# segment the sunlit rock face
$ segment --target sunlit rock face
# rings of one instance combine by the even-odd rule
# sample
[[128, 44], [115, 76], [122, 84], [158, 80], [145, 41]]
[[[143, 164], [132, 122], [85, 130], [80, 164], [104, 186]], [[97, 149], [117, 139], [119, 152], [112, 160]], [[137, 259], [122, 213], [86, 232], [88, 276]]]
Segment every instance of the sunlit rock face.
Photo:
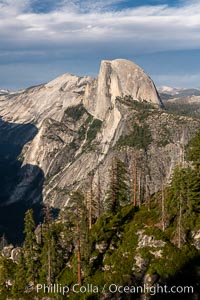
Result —
[[[20, 168], [20, 179], [14, 187], [6, 203], [12, 203], [27, 199], [31, 204], [41, 200], [55, 207], [62, 207], [68, 204], [70, 190], [79, 188], [87, 190], [89, 183], [89, 174], [94, 173], [94, 189], [97, 185], [99, 175], [101, 177], [102, 199], [106, 192], [109, 179], [109, 169], [115, 155], [127, 163], [128, 168], [132, 173], [132, 165], [135, 155], [140, 160], [141, 184], [148, 184], [150, 194], [160, 189], [163, 175], [170, 179], [175, 166], [181, 157], [182, 146], [187, 144], [189, 139], [199, 126], [199, 121], [181, 117], [177, 119], [160, 108], [162, 104], [152, 80], [141, 68], [132, 62], [121, 59], [110, 61], [102, 61], [97, 79], [86, 77], [79, 77], [69, 74], [65, 74], [46, 84], [16, 92], [8, 92], [0, 94], [0, 136], [4, 143], [12, 143], [21, 145], [14, 158], [15, 162], [19, 156], [21, 161]], [[148, 145], [141, 149], [122, 143], [121, 138], [134, 134], [135, 124], [149, 132]], [[142, 108], [142, 104], [152, 104], [149, 110], [134, 108], [134, 99]], [[131, 96], [128, 106], [120, 101], [117, 97]]]
[[64, 74], [46, 84], [41, 85], [16, 92], [0, 94], [0, 115], [4, 121], [15, 123], [33, 123], [40, 127], [41, 123], [46, 118], [52, 118], [59, 121], [62, 119], [65, 109], [70, 106], [79, 104], [82, 100], [85, 89], [88, 82], [93, 80], [89, 77], [80, 77], [69, 74]]
[[[111, 61], [102, 61], [99, 73], [97, 80], [90, 77], [80, 77], [69, 74], [64, 74], [46, 84], [41, 85], [16, 92], [11, 92], [5, 91], [0, 94], [0, 116], [4, 122], [16, 123], [17, 124], [32, 123], [38, 127], [42, 126], [44, 119], [48, 118], [52, 118], [57, 121], [61, 121], [65, 111], [69, 106], [74, 106], [83, 103], [85, 108], [96, 118], [103, 120], [110, 117], [112, 123], [118, 123], [120, 116], [115, 104], [115, 100], [117, 96], [131, 95], [133, 99], [144, 101], [151, 102], [157, 105], [162, 105], [156, 89], [152, 80], [141, 68], [132, 62], [122, 59], [118, 59]], [[112, 118], [110, 115], [112, 111]]]
[[94, 81], [89, 82], [87, 86], [84, 100], [84, 104], [87, 109], [99, 119], [105, 119], [109, 110], [115, 106], [115, 100], [117, 96], [121, 96], [130, 95], [133, 99], [141, 101], [145, 101], [153, 103], [157, 105], [161, 106], [162, 104], [154, 84], [152, 80], [139, 66], [132, 62], [127, 60], [121, 59], [115, 59], [117, 60], [109, 61], [105, 60], [101, 62], [98, 78]]

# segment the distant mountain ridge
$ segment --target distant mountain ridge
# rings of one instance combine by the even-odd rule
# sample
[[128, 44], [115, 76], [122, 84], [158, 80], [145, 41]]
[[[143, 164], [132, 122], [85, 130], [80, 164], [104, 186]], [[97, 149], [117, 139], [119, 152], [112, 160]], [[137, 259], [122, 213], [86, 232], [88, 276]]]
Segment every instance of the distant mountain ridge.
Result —
[[3, 95], [7, 95], [9, 92], [10, 91], [6, 90], [0, 89], [0, 96]]
[[200, 89], [196, 88], [189, 88], [191, 89], [183, 88], [176, 88], [165, 86], [163, 87], [158, 88], [159, 94], [161, 98], [164, 103], [166, 109], [170, 112], [192, 117], [200, 119]]
[[183, 98], [187, 97], [200, 96], [200, 88], [176, 88], [165, 86], [161, 87], [159, 87], [158, 90], [160, 96], [163, 101], [170, 99], [177, 98]]

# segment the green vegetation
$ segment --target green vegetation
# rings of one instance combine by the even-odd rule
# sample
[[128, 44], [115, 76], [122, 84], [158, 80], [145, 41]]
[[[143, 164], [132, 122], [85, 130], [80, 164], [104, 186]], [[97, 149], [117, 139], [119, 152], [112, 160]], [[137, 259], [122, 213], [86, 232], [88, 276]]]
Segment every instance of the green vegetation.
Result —
[[131, 97], [133, 96], [127, 96], [127, 95], [123, 97], [116, 97], [116, 101], [117, 101], [127, 106], [128, 106], [133, 109], [138, 110], [144, 110], [148, 111], [149, 110], [154, 110], [156, 108], [154, 104], [152, 104], [146, 101], [142, 101], [141, 99], [141, 101], [135, 100]]
[[87, 113], [87, 112], [83, 105], [82, 104], [78, 104], [80, 105], [72, 106], [68, 107], [65, 111], [65, 114], [72, 119], [74, 120], [72, 121], [77, 121], [85, 114], [83, 113]]
[[162, 126], [161, 126], [158, 139], [156, 143], [157, 143], [157, 146], [162, 147], [164, 147], [171, 142], [172, 142], [171, 137], [171, 133], [169, 129], [167, 127], [167, 123], [165, 127], [164, 125]]
[[182, 100], [177, 100], [177, 102], [173, 102], [167, 101], [164, 102], [166, 110], [170, 113], [177, 115], [185, 116], [195, 118], [200, 119], [200, 107], [198, 103], [184, 103], [184, 102], [183, 98]]
[[73, 106], [66, 109], [65, 113], [67, 117], [73, 120], [73, 122], [77, 122], [78, 121], [84, 116], [84, 117], [81, 121], [82, 123], [79, 128], [77, 132], [77, 135], [69, 145], [71, 149], [76, 151], [80, 146], [80, 142], [84, 141], [86, 138], [86, 142], [83, 148], [85, 150], [91, 150], [95, 147], [92, 145], [92, 141], [95, 139], [97, 134], [100, 130], [102, 125], [102, 121], [97, 119], [94, 119], [92, 115], [89, 114], [82, 104], [78, 104], [80, 105]]
[[122, 136], [118, 139], [117, 146], [127, 146], [139, 149], [144, 149], [146, 150], [153, 140], [152, 137], [151, 131], [149, 128], [149, 126], [146, 121], [147, 121], [148, 117], [152, 115], [154, 113], [158, 113], [159, 111], [158, 107], [152, 104], [145, 101], [141, 101], [135, 100], [130, 96], [126, 96], [122, 97], [117, 97], [116, 100], [118, 102], [129, 107], [133, 112], [132, 123], [132, 127], [129, 129], [130, 133]]
[[[157, 282], [162, 283], [181, 273], [185, 266], [193, 263], [199, 257], [199, 253], [193, 244], [191, 233], [200, 227], [200, 186], [199, 171], [200, 149], [200, 136], [199, 132], [191, 142], [188, 150], [189, 156], [193, 161], [194, 168], [177, 166], [169, 186], [148, 199], [144, 196], [141, 200], [140, 207], [130, 204], [130, 188], [128, 184], [130, 178], [125, 163], [115, 156], [111, 166], [107, 197], [108, 210], [97, 217], [96, 209], [93, 205], [95, 196], [91, 184], [89, 197], [78, 190], [70, 192], [69, 206], [61, 211], [58, 219], [54, 220], [51, 214], [51, 209], [46, 206], [44, 223], [36, 230], [32, 209], [27, 212], [25, 218], [25, 240], [16, 263], [4, 257], [0, 256], [0, 286], [1, 296], [16, 299], [33, 299], [36, 294], [35, 287], [37, 283], [51, 284], [55, 283], [67, 285], [71, 287], [75, 284], [83, 285], [92, 284], [100, 290], [95, 294], [89, 291], [82, 294], [76, 294], [72, 292], [60, 299], [73, 299], [101, 299], [103, 286], [113, 283], [120, 285], [140, 285], [144, 283], [144, 274], [157, 275]], [[42, 298], [44, 292], [36, 296]], [[92, 180], [94, 174], [90, 174]]]
[[190, 161], [192, 161], [194, 167], [198, 174], [200, 175], [200, 130], [191, 141], [190, 141], [188, 149], [188, 157]]
[[109, 211], [114, 212], [118, 211], [120, 207], [128, 203], [129, 201], [129, 188], [127, 183], [128, 181], [128, 173], [125, 164], [119, 159], [115, 157], [112, 162], [112, 164], [110, 172], [110, 178], [109, 187], [106, 199], [107, 207]]
[[116, 97], [116, 101], [120, 103], [129, 107], [132, 111], [136, 113], [137, 120], [140, 122], [143, 122], [151, 115], [158, 112], [159, 110], [158, 106], [155, 105], [144, 100], [145, 101], [139, 100], [141, 101], [135, 100], [130, 96], [125, 96], [123, 97]]
[[133, 147], [139, 149], [147, 149], [150, 144], [152, 141], [151, 131], [150, 131], [148, 126], [149, 125], [145, 124], [141, 126], [136, 123], [133, 123], [132, 131], [129, 135], [121, 136], [118, 141], [117, 144], [119, 146], [126, 146]]
[[87, 142], [90, 143], [96, 138], [96, 136], [100, 129], [102, 124], [102, 121], [97, 119], [94, 119], [90, 126], [88, 131], [87, 134]]

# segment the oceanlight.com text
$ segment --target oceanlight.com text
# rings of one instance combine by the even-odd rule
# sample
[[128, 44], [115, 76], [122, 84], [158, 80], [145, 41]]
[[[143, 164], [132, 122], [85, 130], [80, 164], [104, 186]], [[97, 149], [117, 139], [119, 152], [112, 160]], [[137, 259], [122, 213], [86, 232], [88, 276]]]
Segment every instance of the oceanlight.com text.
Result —
[[117, 293], [124, 294], [144, 294], [146, 293], [152, 296], [158, 294], [194, 294], [194, 286], [170, 286], [157, 284], [153, 286], [144, 285], [136, 286], [122, 286], [114, 283], [112, 284], [105, 284], [102, 288], [92, 284], [90, 284], [80, 286], [77, 284], [70, 286], [58, 284], [44, 285], [46, 284], [37, 284], [36, 289], [37, 293], [58, 294], [66, 295], [70, 293], [81, 294], [88, 293], [95, 294], [104, 293], [108, 293], [108, 292], [113, 294]]
[[175, 286], [169, 287], [166, 285], [163, 286], [158, 284], [153, 286], [148, 286], [144, 284], [143, 286], [121, 286], [114, 284], [110, 284], [108, 289], [110, 293], [125, 293], [136, 294], [140, 293], [142, 294], [147, 293], [153, 296], [153, 295], [158, 294], [183, 294], [190, 294], [194, 293], [194, 289], [193, 286]]

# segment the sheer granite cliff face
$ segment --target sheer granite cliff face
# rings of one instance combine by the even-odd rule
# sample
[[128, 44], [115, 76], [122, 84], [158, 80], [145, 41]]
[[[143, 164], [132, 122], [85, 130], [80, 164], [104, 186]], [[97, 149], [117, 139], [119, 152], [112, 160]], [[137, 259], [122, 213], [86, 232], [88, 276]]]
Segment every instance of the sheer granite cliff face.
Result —
[[139, 66], [132, 62], [124, 59], [117, 59], [112, 61], [102, 60], [98, 77], [96, 80], [88, 82], [85, 92], [83, 103], [86, 109], [94, 116], [99, 119], [104, 121], [104, 124], [101, 141], [103, 145], [103, 152], [106, 153], [113, 138], [116, 140], [118, 133], [116, 136], [116, 131], [123, 117], [120, 112], [116, 104], [116, 97], [122, 97], [126, 95], [130, 96], [135, 100], [149, 102], [159, 107], [163, 106], [152, 80]]
[[97, 118], [102, 119], [106, 119], [107, 116], [114, 106], [115, 108], [115, 101], [116, 97], [120, 96], [131, 95], [133, 99], [137, 100], [150, 102], [159, 106], [163, 105], [162, 104], [156, 89], [152, 80], [140, 67], [132, 62], [122, 59], [117, 59], [112, 61], [102, 61], [100, 68], [99, 75], [96, 81], [91, 82], [87, 84], [86, 91], [84, 99], [84, 104], [88, 111], [92, 113]]
[[[141, 161], [143, 177], [141, 179], [144, 183], [148, 181], [149, 194], [159, 189], [164, 175], [170, 178], [174, 167], [180, 159], [180, 153], [190, 138], [199, 127], [199, 122], [188, 118], [176, 118], [166, 113], [161, 109], [162, 105], [153, 82], [150, 78], [140, 67], [129, 61], [118, 59], [113, 61], [102, 61], [98, 78], [94, 79], [87, 77], [82, 78], [67, 74], [61, 76], [47, 84], [21, 91], [0, 96], [0, 114], [4, 122], [27, 123], [34, 123], [38, 130], [37, 135], [25, 145], [20, 156], [23, 161], [22, 167], [26, 165], [38, 166], [44, 173], [45, 177], [43, 192], [43, 201], [55, 207], [67, 206], [70, 190], [85, 186], [85, 191], [89, 185], [89, 175], [94, 172], [94, 189], [97, 183], [99, 172], [101, 179], [103, 196], [107, 188], [109, 169], [113, 156], [117, 155], [127, 162], [128, 167], [131, 170], [134, 157], [137, 155]], [[24, 200], [21, 194], [25, 194], [25, 189], [30, 190], [30, 183], [34, 181], [34, 172], [29, 172], [21, 179], [7, 203]], [[128, 142], [128, 137], [133, 136], [137, 126], [141, 127], [150, 134], [148, 145], [130, 145], [123, 141], [124, 137]], [[34, 192], [30, 194], [30, 201], [39, 201]], [[126, 104], [119, 100], [127, 95], [131, 96]], [[140, 103], [142, 108], [134, 107], [135, 103]], [[144, 105], [151, 104], [150, 108]]]

